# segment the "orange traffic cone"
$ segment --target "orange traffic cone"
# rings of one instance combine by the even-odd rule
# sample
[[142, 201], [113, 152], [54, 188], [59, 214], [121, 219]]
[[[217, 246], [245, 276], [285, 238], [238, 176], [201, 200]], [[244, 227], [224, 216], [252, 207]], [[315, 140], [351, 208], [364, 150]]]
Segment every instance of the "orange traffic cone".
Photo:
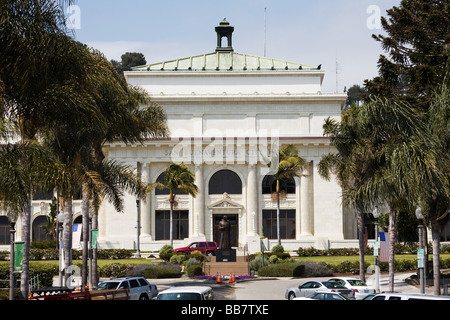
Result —
[[229, 279], [229, 283], [232, 283], [233, 281], [232, 274], [230, 273]]
[[222, 281], [220, 271], [218, 274], [217, 272], [216, 281], [217, 283], [221, 283]]

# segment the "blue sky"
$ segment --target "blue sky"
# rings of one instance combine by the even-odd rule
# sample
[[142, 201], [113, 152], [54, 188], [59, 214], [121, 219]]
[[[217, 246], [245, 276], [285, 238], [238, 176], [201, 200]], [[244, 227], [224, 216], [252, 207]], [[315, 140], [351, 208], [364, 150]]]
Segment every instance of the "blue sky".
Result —
[[[379, 43], [372, 39], [371, 35], [383, 32], [376, 28], [377, 7], [382, 16], [386, 16], [386, 10], [399, 5], [401, 0], [319, 0], [315, 1], [297, 0], [148, 0], [79, 0], [75, 2], [79, 9], [79, 15], [75, 16], [78, 20], [79, 28], [75, 29], [74, 38], [103, 52], [108, 59], [120, 60], [120, 56], [126, 52], [142, 52], [149, 63], [213, 52], [216, 46], [216, 34], [214, 29], [224, 17], [235, 27], [233, 38], [233, 47], [236, 52], [264, 56], [264, 47], [268, 57], [313, 65], [321, 65], [326, 72], [322, 92], [340, 92], [354, 84], [362, 85], [364, 80], [377, 76], [377, 62], [379, 55], [383, 53]], [[338, 65], [336, 75], [336, 60]]]

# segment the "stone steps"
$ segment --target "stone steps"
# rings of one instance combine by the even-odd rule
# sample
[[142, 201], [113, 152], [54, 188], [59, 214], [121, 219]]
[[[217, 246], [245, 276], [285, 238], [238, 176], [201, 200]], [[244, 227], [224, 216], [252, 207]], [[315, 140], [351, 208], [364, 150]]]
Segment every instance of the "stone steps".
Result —
[[249, 275], [249, 265], [244, 256], [236, 256], [236, 262], [216, 262], [216, 257], [212, 257], [208, 257], [204, 267], [204, 271], [205, 275], [215, 276], [217, 273], [221, 273], [222, 276], [227, 276], [231, 273], [237, 276], [240, 275]]

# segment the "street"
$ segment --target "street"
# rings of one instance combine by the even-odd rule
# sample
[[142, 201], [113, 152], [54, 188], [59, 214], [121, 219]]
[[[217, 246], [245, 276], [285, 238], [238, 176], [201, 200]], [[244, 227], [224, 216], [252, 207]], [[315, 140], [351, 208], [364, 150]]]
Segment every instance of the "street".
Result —
[[[327, 280], [331, 277], [319, 277], [317, 278], [275, 278], [252, 280], [248, 280], [232, 284], [224, 283], [220, 284], [212, 283], [208, 283], [187, 279], [149, 279], [150, 282], [157, 284], [159, 292], [171, 286], [204, 285], [211, 286], [213, 289], [215, 300], [285, 300], [284, 294], [287, 288], [299, 285], [310, 280]], [[395, 291], [402, 292], [419, 293], [420, 289], [406, 283], [403, 281], [414, 273], [399, 273], [395, 275], [394, 285]], [[389, 283], [388, 274], [382, 274], [380, 277], [380, 287], [381, 291], [389, 291]], [[372, 278], [367, 275], [366, 281], [370, 286]], [[426, 292], [432, 295], [432, 288], [427, 288]]]
[[[226, 282], [219, 284], [210, 281], [196, 280], [185, 278], [157, 279], [148, 279], [149, 282], [157, 285], [159, 292], [173, 286], [209, 286], [213, 288], [214, 296], [214, 300], [285, 300], [284, 294], [287, 288], [297, 286], [310, 280], [316, 280], [325, 281], [331, 277], [303, 278], [282, 278], [271, 278], [251, 280], [247, 280], [230, 284]], [[420, 293], [420, 289], [403, 281], [414, 273], [396, 273], [394, 280], [394, 287], [396, 292]], [[389, 281], [388, 274], [380, 274], [380, 288], [381, 292], [389, 291]], [[366, 283], [372, 287], [373, 279], [369, 274], [366, 278]], [[432, 294], [433, 288], [428, 286], [425, 293]], [[54, 278], [54, 286], [59, 286], [59, 281], [57, 277]], [[75, 283], [79, 283], [78, 279], [75, 279]]]

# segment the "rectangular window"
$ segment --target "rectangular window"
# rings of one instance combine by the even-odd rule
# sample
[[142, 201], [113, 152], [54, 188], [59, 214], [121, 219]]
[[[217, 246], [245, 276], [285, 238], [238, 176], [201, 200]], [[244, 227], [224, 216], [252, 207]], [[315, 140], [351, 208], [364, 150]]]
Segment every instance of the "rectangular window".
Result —
[[[280, 210], [280, 239], [296, 239], [296, 234], [295, 227], [296, 221], [295, 214], [295, 210]], [[277, 239], [277, 210], [263, 210], [263, 233], [267, 238], [272, 239]]]
[[[173, 233], [172, 235], [174, 240], [181, 240], [188, 237], [189, 227], [189, 211], [173, 210]], [[170, 240], [170, 211], [166, 210], [162, 211], [155, 211], [155, 227], [156, 231], [155, 240]]]

